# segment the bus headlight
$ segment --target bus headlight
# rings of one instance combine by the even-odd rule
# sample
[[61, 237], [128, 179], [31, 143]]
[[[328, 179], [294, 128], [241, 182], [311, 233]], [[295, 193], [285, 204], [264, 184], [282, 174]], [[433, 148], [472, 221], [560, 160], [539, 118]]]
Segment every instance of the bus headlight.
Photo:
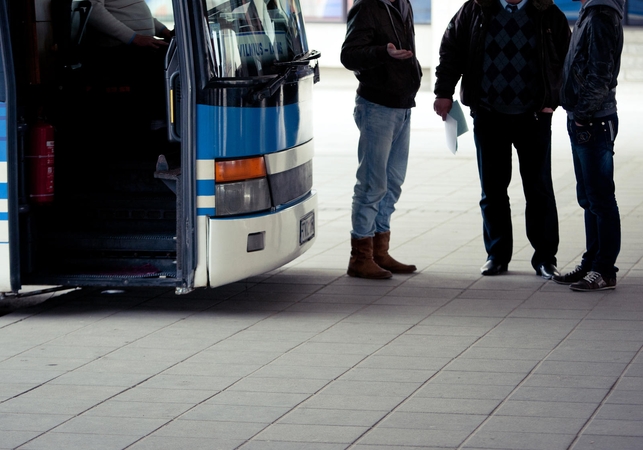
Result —
[[256, 212], [270, 209], [271, 203], [268, 182], [266, 178], [262, 178], [245, 181], [217, 184], [215, 197], [216, 201], [216, 216], [222, 216], [244, 214]]
[[252, 157], [243, 159], [219, 161], [215, 162], [215, 179], [216, 183], [215, 200], [215, 216], [223, 216], [246, 214], [271, 209], [271, 199], [264, 157]]

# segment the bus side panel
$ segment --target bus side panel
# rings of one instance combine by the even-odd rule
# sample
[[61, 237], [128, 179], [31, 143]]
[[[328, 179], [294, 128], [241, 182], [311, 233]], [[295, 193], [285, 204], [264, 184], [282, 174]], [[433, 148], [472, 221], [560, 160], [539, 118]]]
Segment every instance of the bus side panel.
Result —
[[[7, 136], [7, 107], [3, 100], [0, 104], [0, 292], [11, 291], [11, 275], [9, 245], [8, 183], [8, 170], [7, 157], [8, 153]], [[0, 84], [4, 85], [4, 73], [0, 72]], [[4, 93], [0, 91], [0, 96]], [[2, 66], [0, 61], [0, 67]]]
[[[313, 191], [306, 199], [292, 206], [274, 213], [253, 217], [247, 217], [236, 219], [210, 219], [208, 234], [208, 257], [210, 269], [210, 286], [215, 287], [265, 273], [278, 268], [304, 253], [314, 244], [315, 237], [300, 244], [301, 221], [311, 213], [317, 215], [317, 193]], [[250, 235], [263, 234], [264, 250], [247, 252]]]

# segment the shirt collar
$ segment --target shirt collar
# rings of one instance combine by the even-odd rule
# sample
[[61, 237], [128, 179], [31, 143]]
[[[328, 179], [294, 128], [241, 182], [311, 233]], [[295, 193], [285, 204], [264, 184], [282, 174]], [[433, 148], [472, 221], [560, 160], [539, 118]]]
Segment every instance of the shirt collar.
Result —
[[[526, 5], [528, 1], [529, 0], [522, 0], [520, 3], [516, 4], [517, 8], [520, 9]], [[503, 9], [506, 8], [506, 7], [508, 4], [506, 0], [500, 0], [501, 5]]]

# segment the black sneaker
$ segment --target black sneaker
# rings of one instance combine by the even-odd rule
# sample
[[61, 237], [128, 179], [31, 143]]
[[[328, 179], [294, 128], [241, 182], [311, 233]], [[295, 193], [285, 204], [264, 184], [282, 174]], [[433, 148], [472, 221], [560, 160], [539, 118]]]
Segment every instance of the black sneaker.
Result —
[[597, 272], [590, 271], [583, 279], [577, 282], [570, 285], [570, 289], [576, 291], [598, 291], [602, 290], [615, 289], [616, 285], [616, 278], [603, 278], [601, 274]]
[[567, 285], [578, 282], [584, 278], [589, 272], [579, 265], [573, 270], [563, 275], [555, 275], [551, 278], [557, 283]]

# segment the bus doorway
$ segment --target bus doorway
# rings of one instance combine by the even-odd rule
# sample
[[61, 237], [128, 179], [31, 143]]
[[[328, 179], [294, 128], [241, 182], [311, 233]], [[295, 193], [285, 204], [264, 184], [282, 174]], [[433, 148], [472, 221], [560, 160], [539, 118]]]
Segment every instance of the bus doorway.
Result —
[[0, 155], [0, 183], [6, 178], [5, 215], [0, 211], [0, 230], [6, 229], [6, 237], [0, 236], [0, 267], [9, 277], [0, 280], [0, 292], [16, 292], [26, 285], [79, 286], [172, 286], [178, 293], [232, 282], [279, 267], [305, 252], [315, 241], [316, 194], [312, 187], [312, 86], [318, 79], [317, 52], [309, 50], [297, 0], [276, 0], [269, 6], [257, 0], [191, 0], [172, 3], [173, 36], [163, 52], [160, 87], [152, 89], [126, 66], [118, 69], [89, 46], [94, 5], [89, 0], [0, 0], [7, 14], [0, 18], [3, 97], [6, 156]]
[[[93, 3], [86, 1], [50, 1], [9, 2], [18, 105], [17, 118], [20, 123], [18, 163], [23, 176], [18, 185], [21, 284], [57, 285], [183, 285], [181, 267], [177, 266], [177, 196], [154, 176], [159, 154], [180, 166], [181, 143], [169, 141], [162, 121], [166, 118], [163, 67], [163, 57], [158, 58], [156, 82], [153, 89], [141, 90], [142, 82], [135, 71], [128, 75], [128, 59], [118, 65], [114, 55], [110, 60], [102, 49], [92, 48], [87, 41], [94, 34], [90, 26]], [[48, 154], [43, 155], [42, 147], [49, 147]]]

